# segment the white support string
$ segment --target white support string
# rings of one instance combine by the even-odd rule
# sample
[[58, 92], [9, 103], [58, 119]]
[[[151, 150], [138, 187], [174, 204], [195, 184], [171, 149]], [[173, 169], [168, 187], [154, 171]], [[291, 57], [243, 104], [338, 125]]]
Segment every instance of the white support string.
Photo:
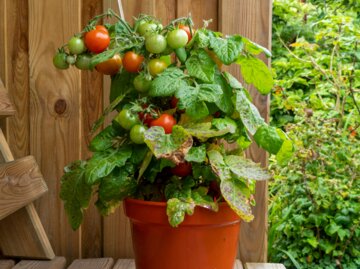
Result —
[[124, 20], [125, 20], [124, 13], [123, 9], [122, 2], [121, 0], [117, 0], [119, 10], [121, 19]]

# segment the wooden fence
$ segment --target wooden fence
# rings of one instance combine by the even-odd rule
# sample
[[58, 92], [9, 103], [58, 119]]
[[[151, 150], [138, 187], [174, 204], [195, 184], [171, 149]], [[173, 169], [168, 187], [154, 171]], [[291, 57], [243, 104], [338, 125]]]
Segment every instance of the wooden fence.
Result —
[[[93, 122], [98, 118], [107, 102], [109, 80], [94, 72], [86, 71], [81, 72], [73, 68], [66, 71], [57, 71], [52, 64], [52, 58], [57, 48], [68, 40], [74, 33], [79, 32], [90, 18], [108, 8], [118, 11], [117, 0], [0, 0], [0, 77], [4, 83], [17, 110], [16, 116], [0, 123], [5, 132], [15, 157], [19, 158], [30, 154], [35, 156], [50, 191], [35, 204], [56, 255], [66, 257], [68, 261], [78, 258], [108, 256], [118, 258], [132, 257], [132, 249], [129, 226], [121, 208], [108, 218], [102, 218], [93, 206], [88, 210], [84, 223], [79, 231], [72, 231], [67, 221], [62, 203], [59, 198], [60, 179], [64, 165], [76, 159], [88, 157], [87, 143], [89, 130]], [[271, 0], [122, 0], [127, 21], [132, 21], [132, 17], [142, 13], [154, 15], [162, 19], [164, 24], [173, 18], [186, 15], [191, 12], [196, 26], [201, 26], [203, 19], [213, 19], [211, 28], [228, 34], [239, 33], [269, 48], [271, 37]], [[240, 255], [242, 261], [266, 261], [267, 245], [267, 183], [260, 183], [257, 187], [257, 206], [255, 210], [255, 221], [241, 226]], [[264, 117], [268, 117], [268, 99], [251, 90], [255, 103]], [[266, 154], [254, 146], [247, 152], [253, 159], [266, 165]], [[239, 70], [235, 67], [230, 67], [232, 72], [239, 78]]]

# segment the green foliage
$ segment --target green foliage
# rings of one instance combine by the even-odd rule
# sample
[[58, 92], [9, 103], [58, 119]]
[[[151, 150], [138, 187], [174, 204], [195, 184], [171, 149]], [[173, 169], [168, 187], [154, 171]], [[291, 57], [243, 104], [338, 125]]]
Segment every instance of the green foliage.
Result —
[[[270, 183], [270, 193], [271, 201], [269, 211], [270, 228], [269, 233], [269, 254], [271, 261], [284, 263], [287, 268], [294, 268], [291, 257], [305, 268], [335, 268], [337, 264], [342, 264], [343, 268], [359, 268], [360, 264], [360, 164], [360, 141], [352, 137], [343, 136], [341, 130], [337, 129], [335, 122], [312, 117], [307, 119], [300, 125], [291, 125], [288, 133], [295, 142], [297, 147], [297, 151], [287, 166], [282, 168], [274, 166], [275, 172], [275, 181]], [[288, 253], [282, 252], [286, 249]]]
[[[276, 176], [270, 184], [269, 231], [269, 257], [271, 261], [284, 263], [287, 268], [360, 268], [360, 181], [359, 159], [360, 153], [360, 143], [357, 129], [360, 125], [359, 94], [360, 57], [358, 57], [360, 32], [359, 1], [337, 0], [332, 1], [312, 0], [302, 3], [296, 0], [274, 0], [273, 33], [273, 66], [276, 76], [271, 105], [271, 124], [285, 130], [290, 138], [295, 141], [296, 151], [290, 162], [284, 168], [280, 165], [292, 146], [287, 144], [285, 133], [278, 133], [285, 140], [275, 158], [270, 159]], [[283, 155], [283, 148], [288, 148]]]

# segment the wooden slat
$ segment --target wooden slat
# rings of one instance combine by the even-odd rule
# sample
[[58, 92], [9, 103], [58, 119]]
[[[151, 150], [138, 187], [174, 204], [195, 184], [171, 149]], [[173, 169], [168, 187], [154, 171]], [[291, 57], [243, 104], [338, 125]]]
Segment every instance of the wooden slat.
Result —
[[30, 260], [23, 260], [16, 264], [16, 266], [12, 269], [64, 269], [66, 266], [66, 259], [63, 257], [55, 257], [54, 259], [50, 261]]
[[4, 27], [5, 31], [4, 46], [5, 51], [4, 60], [4, 66], [0, 66], [0, 69], [5, 69], [3, 82], [13, 103], [16, 112], [15, 116], [8, 120], [3, 129], [7, 138], [13, 154], [17, 158], [23, 157], [29, 155], [29, 105], [30, 94], [29, 77], [29, 69], [28, 38], [29, 34], [28, 27], [28, 0], [1, 0], [5, 2], [5, 22]]
[[[55, 256], [47, 236], [33, 204], [31, 203], [0, 221], [0, 245], [3, 254], [7, 256], [42, 258], [52, 259]], [[2, 130], [0, 128], [0, 151], [4, 157], [5, 161], [9, 162], [14, 160], [13, 156], [3, 134]]]
[[57, 255], [65, 256], [69, 262], [81, 256], [80, 232], [72, 230], [67, 219], [62, 202], [59, 198], [60, 180], [65, 165], [81, 157], [83, 135], [81, 131], [81, 80], [80, 71], [73, 67], [65, 71], [54, 68], [51, 63], [55, 52], [59, 46], [66, 43], [74, 33], [78, 33], [81, 28], [81, 20], [80, 16], [81, 6], [81, 0], [48, 0], [46, 1], [29, 1], [29, 46], [31, 102], [30, 117], [30, 137], [31, 153], [38, 162], [50, 191], [36, 202], [37, 210]]
[[15, 263], [13, 260], [0, 260], [0, 268], [3, 269], [9, 269], [13, 268], [13, 267]]
[[68, 268], [69, 269], [111, 269], [114, 263], [114, 260], [111, 258], [100, 258], [98, 259], [78, 259], [73, 262]]
[[196, 28], [201, 28], [203, 25], [203, 20], [207, 20], [212, 19], [211, 25], [210, 23], [209, 29], [216, 31], [218, 30], [218, 0], [182, 0], [177, 2], [177, 17], [188, 16], [190, 12]]
[[48, 191], [47, 187], [37, 164], [33, 156], [28, 156], [17, 160], [0, 165], [0, 220], [19, 209], [40, 197], [43, 194]]
[[[135, 269], [135, 263], [133, 259], [119, 259], [114, 266], [113, 269]], [[234, 269], [243, 269], [243, 267], [240, 261], [238, 260], [236, 260], [234, 267]]]
[[[220, 30], [226, 34], [233, 34], [238, 33], [258, 43], [267, 48], [271, 48], [271, 0], [244, 0], [240, 1], [234, 0], [220, 0], [219, 10], [220, 14], [219, 18], [220, 26]], [[267, 190], [267, 182], [257, 182], [255, 200], [256, 198], [256, 206], [253, 210], [255, 220], [250, 223], [243, 223], [241, 228], [239, 249], [240, 251], [240, 260], [250, 262], [266, 262], [267, 258], [267, 200], [268, 195]], [[267, 120], [269, 113], [269, 97], [260, 95], [254, 88], [248, 87], [253, 98], [253, 102], [258, 108], [262, 116]], [[255, 162], [260, 162], [263, 166], [267, 166], [267, 155], [264, 150], [260, 149], [255, 145], [253, 145], [247, 152], [247, 156], [251, 157]], [[235, 66], [230, 68], [230, 72], [238, 78], [240, 78], [240, 72], [238, 67]], [[262, 58], [267, 63], [270, 62]]]
[[245, 265], [245, 269], [285, 269], [285, 266], [281, 264], [269, 263], [263, 264], [265, 263], [246, 263]]
[[10, 116], [15, 114], [15, 110], [12, 103], [9, 98], [7, 90], [6, 90], [2, 81], [0, 77], [0, 119], [5, 117]]
[[[103, 94], [102, 90], [103, 80], [103, 76], [99, 73], [95, 71], [81, 71], [81, 99], [82, 103], [81, 107], [82, 115], [82, 130], [83, 135], [81, 151], [81, 159], [88, 159], [91, 155], [88, 149], [88, 145], [91, 139], [89, 134], [93, 123], [99, 118], [102, 113], [103, 105]], [[95, 197], [91, 202], [86, 212], [81, 229], [81, 245], [86, 246], [81, 248], [82, 252], [81, 258], [94, 258], [101, 257], [102, 253], [102, 219], [97, 209], [94, 205]], [[81, 19], [81, 27], [84, 27], [90, 19], [97, 15], [102, 13], [102, 1], [96, 0], [82, 0]], [[93, 242], [90, 244], [87, 242]]]

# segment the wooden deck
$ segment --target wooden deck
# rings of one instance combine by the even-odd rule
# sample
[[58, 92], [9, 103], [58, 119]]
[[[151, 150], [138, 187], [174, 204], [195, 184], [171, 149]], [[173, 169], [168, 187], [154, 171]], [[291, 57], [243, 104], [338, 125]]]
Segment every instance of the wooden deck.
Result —
[[[135, 269], [135, 265], [134, 260], [130, 259], [120, 259], [115, 261], [111, 258], [98, 258], [96, 259], [78, 259], [73, 262], [67, 269]], [[63, 257], [57, 257], [50, 261], [38, 260], [23, 260], [17, 263], [12, 260], [0, 260], [0, 269], [66, 269], [66, 259]], [[247, 263], [243, 265], [238, 259], [235, 264], [233, 269], [286, 269], [282, 264], [258, 263]]]

